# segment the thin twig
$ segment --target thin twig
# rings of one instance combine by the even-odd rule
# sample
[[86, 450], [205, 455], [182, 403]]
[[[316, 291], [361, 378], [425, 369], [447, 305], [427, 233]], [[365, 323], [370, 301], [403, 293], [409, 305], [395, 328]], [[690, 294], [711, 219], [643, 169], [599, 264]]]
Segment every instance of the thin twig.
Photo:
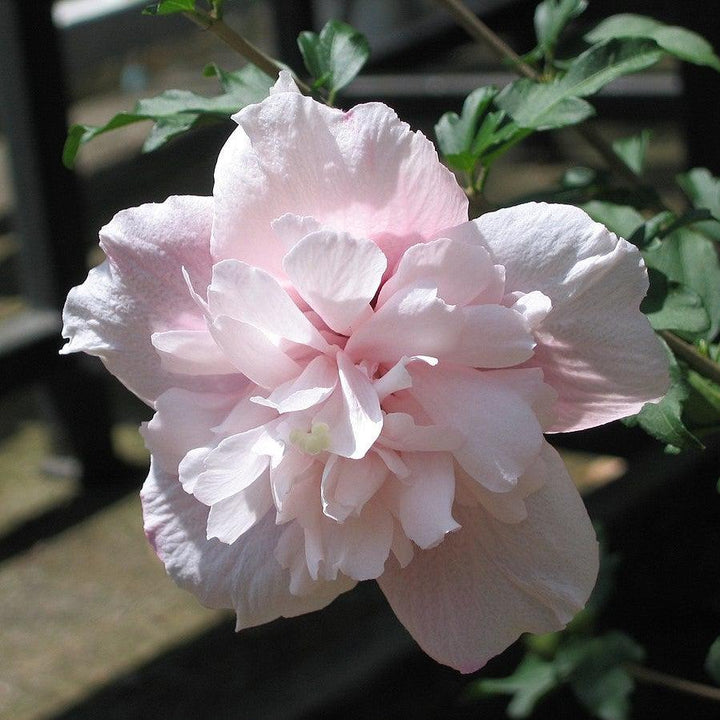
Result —
[[519, 74], [534, 80], [540, 80], [540, 75], [528, 64], [508, 45], [499, 37], [466, 6], [462, 0], [436, 0], [437, 4], [443, 6], [455, 19], [458, 24], [474, 39], [491, 47], [502, 60], [509, 61]]
[[[182, 13], [188, 18], [201, 27], [211, 32], [254, 65], [271, 77], [277, 78], [283, 67], [272, 58], [237, 33], [222, 20], [200, 11]], [[313, 91], [309, 86], [294, 75], [294, 80], [301, 92], [306, 95], [313, 96]]]
[[694, 369], [702, 375], [720, 384], [720, 366], [711, 359], [702, 354], [692, 345], [684, 341], [676, 335], [666, 330], [658, 332], [674, 352], [684, 360]]
[[720, 688], [718, 688], [680, 678], [633, 663], [626, 665], [627, 670], [639, 681], [668, 688], [689, 694], [720, 702]]

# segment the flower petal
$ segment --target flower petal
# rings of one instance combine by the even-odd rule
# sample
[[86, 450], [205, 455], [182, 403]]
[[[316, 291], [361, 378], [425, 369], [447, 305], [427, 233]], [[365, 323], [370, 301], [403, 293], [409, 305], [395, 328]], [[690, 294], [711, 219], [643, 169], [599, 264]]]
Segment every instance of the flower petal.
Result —
[[314, 418], [313, 423], [324, 423], [328, 426], [331, 440], [328, 451], [347, 458], [363, 458], [382, 431], [382, 414], [377, 394], [367, 376], [351, 362], [345, 353], [338, 351], [337, 356], [339, 379], [339, 385], [329, 399]]
[[401, 288], [416, 286], [423, 281], [428, 281], [437, 288], [439, 297], [451, 305], [466, 305], [481, 294], [488, 288], [498, 283], [500, 273], [493, 263], [490, 254], [483, 246], [445, 238], [441, 238], [430, 242], [414, 245], [406, 250], [393, 274], [384, 285], [378, 298], [378, 307], [382, 304]]
[[434, 368], [415, 363], [411, 368], [413, 379], [412, 394], [435, 423], [452, 427], [461, 432], [466, 441], [452, 453], [467, 473], [488, 489], [501, 492], [510, 490], [536, 457], [543, 443], [542, 427], [535, 413], [545, 408], [554, 397], [551, 390], [542, 383], [542, 373], [534, 369], [523, 369], [480, 371], [457, 366], [449, 368], [438, 367]]
[[228, 316], [260, 330], [271, 338], [283, 339], [314, 348], [322, 352], [327, 351], [329, 347], [318, 331], [299, 309], [278, 282], [264, 270], [233, 260], [226, 260], [213, 266], [212, 281], [208, 289], [208, 306], [211, 317]]
[[281, 458], [284, 445], [273, 437], [265, 425], [223, 439], [219, 444], [208, 453], [203, 462], [204, 469], [197, 479], [192, 492], [198, 500], [207, 505], [213, 505], [248, 488], [267, 469], [271, 457]]
[[638, 412], [645, 402], [657, 401], [665, 392], [669, 383], [666, 356], [647, 320], [637, 309], [649, 286], [641, 255], [632, 245], [617, 237], [577, 208], [558, 205], [526, 204], [484, 215], [474, 223], [497, 260], [506, 266], [506, 290], [526, 292], [539, 290], [550, 298], [553, 308], [537, 332], [538, 346], [531, 364], [543, 368], [546, 381], [558, 391], [557, 418], [550, 431], [566, 431], [587, 428]]
[[383, 490], [383, 495], [392, 511], [399, 518], [404, 534], [421, 548], [425, 549], [433, 547], [440, 543], [448, 532], [456, 530], [461, 526], [452, 518], [452, 509], [455, 492], [455, 480], [452, 454], [445, 452], [404, 452], [402, 458], [412, 472], [406, 480], [389, 482]]
[[178, 466], [187, 452], [194, 448], [202, 447], [215, 439], [212, 428], [220, 423], [228, 414], [238, 399], [232, 395], [205, 393], [195, 393], [179, 388], [172, 388], [161, 395], [156, 402], [156, 412], [152, 419], [142, 427], [141, 433], [149, 450], [152, 454], [154, 462], [166, 472], [177, 474]]
[[232, 317], [220, 315], [214, 319], [210, 327], [210, 331], [215, 341], [238, 370], [257, 385], [266, 388], [275, 388], [301, 373], [301, 366], [280, 349], [260, 330], [247, 323], [242, 322]]
[[268, 514], [273, 505], [273, 501], [268, 477], [267, 473], [239, 492], [215, 503], [211, 506], [207, 522], [207, 539], [216, 538], [222, 542], [230, 545], [252, 528], [264, 517]]
[[378, 308], [373, 316], [356, 330], [346, 344], [345, 351], [355, 360], [369, 359], [379, 362], [394, 363], [406, 356], [426, 356], [435, 357], [448, 354], [457, 346], [464, 323], [459, 308], [447, 304], [438, 296], [436, 288], [404, 288], [393, 294], [382, 307]]
[[282, 532], [270, 512], [244, 535], [240, 541], [230, 546], [215, 539], [206, 540], [208, 508], [185, 492], [175, 476], [161, 471], [153, 463], [141, 494], [147, 536], [169, 573], [178, 585], [196, 595], [201, 603], [211, 608], [234, 608], [237, 614], [237, 629], [259, 625], [283, 616], [290, 617], [320, 609], [354, 585], [344, 577], [335, 583], [314, 583], [311, 594], [300, 597], [290, 594], [290, 577], [272, 554]]
[[387, 266], [387, 260], [379, 248], [370, 240], [354, 238], [346, 233], [322, 230], [310, 234], [298, 242], [283, 260], [283, 267], [297, 292], [318, 314], [333, 331], [349, 336], [356, 324], [371, 314], [370, 302], [375, 295]]
[[380, 488], [389, 474], [388, 467], [376, 453], [370, 453], [358, 461], [335, 456], [331, 456], [324, 469], [321, 486], [321, 494], [323, 511], [326, 516], [339, 522], [343, 522], [351, 515], [359, 516], [362, 509]]
[[250, 399], [255, 403], [276, 409], [278, 413], [288, 413], [307, 409], [316, 405], [327, 399], [336, 387], [338, 380], [336, 368], [327, 356], [322, 355], [316, 357], [306, 366], [298, 377], [279, 386], [266, 398], [256, 396]]
[[200, 330], [171, 330], [152, 334], [151, 339], [152, 345], [160, 355], [162, 367], [170, 372], [194, 375], [212, 375], [237, 373], [237, 369], [228, 359], [215, 342], [210, 332], [206, 329]]
[[160, 358], [151, 343], [151, 333], [169, 330], [202, 330], [205, 326], [202, 313], [188, 291], [182, 272], [183, 265], [200, 284], [209, 282], [212, 261], [209, 252], [209, 241], [212, 218], [212, 199], [199, 197], [173, 197], [161, 204], [150, 204], [120, 212], [100, 232], [101, 245], [108, 259], [90, 272], [84, 284], [70, 290], [63, 314], [64, 324], [63, 336], [71, 341], [63, 348], [62, 353], [83, 351], [100, 357], [108, 369], [132, 391], [149, 404], [170, 387], [176, 386], [199, 391], [222, 391], [244, 380], [238, 377], [228, 378], [175, 376], [162, 367]]
[[462, 526], [461, 530], [449, 534], [437, 548], [416, 554], [408, 566], [402, 570], [392, 561], [378, 581], [396, 614], [426, 653], [440, 662], [464, 672], [473, 672], [508, 646], [524, 632], [545, 633], [561, 629], [585, 603], [594, 585], [598, 567], [598, 550], [593, 529], [581, 500], [556, 452], [546, 444], [542, 454], [546, 467], [546, 481], [541, 490], [527, 498], [528, 518], [519, 524], [503, 524], [479, 507], [472, 508], [456, 507], [455, 513]]
[[461, 309], [464, 325], [458, 346], [448, 354], [448, 358], [459, 364], [480, 368], [502, 368], [517, 365], [532, 357], [536, 343], [529, 323], [521, 312], [498, 305], [487, 305], [483, 304], [466, 307]]
[[392, 265], [408, 246], [436, 235], [441, 229], [467, 221], [467, 199], [450, 172], [440, 164], [434, 147], [422, 134], [413, 132], [387, 106], [377, 103], [362, 105], [345, 112], [327, 107], [295, 92], [276, 93], [261, 103], [245, 107], [234, 118], [240, 127], [232, 134], [220, 154], [215, 173], [215, 216], [213, 226], [213, 256], [218, 259], [235, 258], [265, 269], [282, 280], [283, 244], [270, 229], [272, 221], [287, 213], [315, 218], [322, 226], [375, 241]]

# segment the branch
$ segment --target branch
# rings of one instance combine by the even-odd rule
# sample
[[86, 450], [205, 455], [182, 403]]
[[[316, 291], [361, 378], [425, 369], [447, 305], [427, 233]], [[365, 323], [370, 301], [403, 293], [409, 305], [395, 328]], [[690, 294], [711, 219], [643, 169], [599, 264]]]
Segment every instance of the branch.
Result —
[[[285, 69], [279, 63], [237, 33], [222, 20], [210, 14], [200, 11], [184, 12], [183, 15], [204, 29], [213, 33], [230, 47], [272, 78], [277, 78], [281, 69]], [[306, 95], [313, 96], [313, 92], [311, 88], [294, 75], [294, 80], [301, 92]]]
[[699, 352], [694, 346], [684, 341], [673, 333], [665, 330], [658, 332], [673, 351], [677, 355], [687, 362], [694, 370], [716, 383], [720, 384], [720, 365]]
[[668, 688], [689, 694], [720, 702], [720, 688], [715, 687], [683, 679], [655, 670], [649, 669], [641, 665], [633, 664], [625, 665], [630, 674], [635, 677], [639, 681]]

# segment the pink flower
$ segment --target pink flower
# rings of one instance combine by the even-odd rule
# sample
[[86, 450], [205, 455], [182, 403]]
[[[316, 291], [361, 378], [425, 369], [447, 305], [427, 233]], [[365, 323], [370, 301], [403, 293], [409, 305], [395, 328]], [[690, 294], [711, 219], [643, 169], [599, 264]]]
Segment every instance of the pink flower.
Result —
[[111, 372], [156, 410], [143, 432], [153, 458], [142, 494], [147, 535], [172, 577], [210, 607], [234, 607], [239, 629], [321, 608], [361, 580], [376, 578], [398, 617], [429, 655], [464, 672], [476, 669], [526, 631], [546, 632], [562, 628], [586, 602], [597, 575], [597, 546], [586, 511], [557, 454], [542, 433], [588, 428], [635, 412], [664, 393], [668, 382], [665, 356], [638, 307], [648, 285], [639, 252], [573, 207], [529, 204], [491, 213], [468, 223], [466, 197], [424, 136], [414, 133], [383, 104], [360, 105], [347, 113], [327, 108], [298, 93], [288, 76], [281, 77], [269, 98], [236, 114], [237, 128], [218, 157], [213, 198], [181, 197], [120, 212], [100, 233], [107, 260], [67, 297], [64, 352], [83, 351], [100, 356]]

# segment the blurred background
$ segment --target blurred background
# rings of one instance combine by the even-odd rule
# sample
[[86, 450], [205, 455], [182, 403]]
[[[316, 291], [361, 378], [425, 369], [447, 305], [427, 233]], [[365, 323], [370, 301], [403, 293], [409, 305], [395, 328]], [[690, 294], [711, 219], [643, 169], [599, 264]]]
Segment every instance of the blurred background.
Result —
[[[503, 700], [469, 701], [464, 693], [468, 680], [424, 657], [388, 609], [374, 583], [364, 583], [323, 612], [235, 634], [230, 614], [206, 610], [169, 580], [144, 539], [137, 493], [148, 461], [136, 427], [151, 414], [88, 357], [58, 357], [61, 306], [66, 294], [101, 259], [95, 247], [98, 229], [122, 208], [179, 194], [210, 194], [215, 157], [233, 125], [229, 122], [196, 131], [147, 156], [139, 151], [148, 128], [141, 123], [103, 136], [82, 149], [75, 173], [63, 168], [60, 159], [68, 123], [101, 124], [136, 101], [176, 87], [214, 95], [216, 82], [201, 75], [207, 62], [232, 71], [243, 63], [213, 36], [180, 17], [142, 17], [143, 0], [0, 0], [0, 385], [0, 717], [9, 719], [238, 718], [503, 718]], [[699, 679], [705, 650], [720, 630], [718, 547], [717, 446], [700, 456], [663, 457], [661, 446], [619, 425], [558, 439], [594, 517], [605, 525], [611, 545], [625, 560], [605, 623], [622, 627], [646, 643], [653, 666]], [[301, 29], [319, 29], [330, 16], [347, 21], [367, 35], [374, 54], [365, 72], [340, 96], [341, 106], [378, 98], [393, 106], [403, 119], [432, 138], [434, 122], [447, 110], [459, 110], [466, 95], [481, 84], [507, 84], [514, 76], [487, 51], [470, 41], [431, 0], [226, 0], [226, 21], [258, 46], [301, 71], [295, 38]], [[710, 71], [669, 63], [611, 84], [598, 99], [599, 128], [610, 140], [652, 128], [647, 178], [668, 193], [675, 173], [698, 164], [720, 173], [720, 87]], [[516, 149], [489, 179], [488, 196], [493, 205], [507, 205], [531, 191], [554, 187], [569, 167], [599, 162], [571, 132], [542, 135]], [[614, 12], [642, 12], [701, 31], [719, 47], [720, 13], [699, 3], [593, 1], [581, 21], [587, 26]], [[478, 0], [467, 4], [520, 53], [531, 50], [534, 3], [509, 0]], [[717, 717], [714, 706], [641, 687], [635, 717]], [[558, 697], [538, 717], [583, 718], [570, 697]], [[506, 673], [518, 655], [512, 650], [482, 671], [490, 675]]]

